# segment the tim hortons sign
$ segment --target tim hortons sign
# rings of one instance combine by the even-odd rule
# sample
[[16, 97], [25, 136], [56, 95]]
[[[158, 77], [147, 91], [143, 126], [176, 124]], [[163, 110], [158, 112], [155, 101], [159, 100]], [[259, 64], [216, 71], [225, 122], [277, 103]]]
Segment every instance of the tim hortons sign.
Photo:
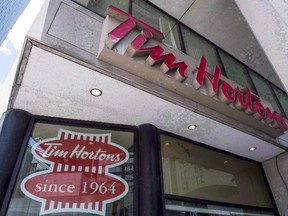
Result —
[[99, 59], [157, 84], [165, 88], [173, 91], [198, 103], [206, 106], [221, 113], [269, 134], [275, 137], [281, 135], [284, 131], [288, 130], [286, 120], [281, 114], [274, 112], [271, 106], [256, 95], [252, 93], [250, 89], [241, 87], [232, 81], [220, 75], [220, 67], [216, 65], [213, 72], [208, 71], [208, 64], [204, 55], [199, 61], [165, 46], [161, 42], [164, 37], [163, 33], [134, 17], [124, 12], [117, 8], [110, 6], [107, 10], [108, 15], [104, 21], [99, 55]]
[[32, 153], [36, 160], [46, 163], [50, 165], [50, 169], [34, 173], [26, 177], [21, 184], [21, 189], [25, 195], [41, 203], [40, 215], [47, 214], [65, 212], [75, 212], [90, 213], [100, 215], [105, 215], [106, 211], [106, 204], [117, 201], [126, 195], [128, 191], [128, 185], [125, 180], [115, 175], [109, 173], [109, 168], [118, 166], [124, 163], [128, 160], [129, 155], [126, 149], [118, 145], [111, 142], [111, 134], [90, 134], [73, 132], [60, 129], [58, 133], [58, 137], [41, 141], [32, 148]]

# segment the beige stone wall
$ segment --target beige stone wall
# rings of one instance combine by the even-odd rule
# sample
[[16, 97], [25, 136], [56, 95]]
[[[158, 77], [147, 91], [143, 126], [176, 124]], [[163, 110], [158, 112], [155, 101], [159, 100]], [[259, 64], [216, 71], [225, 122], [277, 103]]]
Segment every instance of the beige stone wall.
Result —
[[288, 216], [288, 152], [279, 155], [271, 159], [264, 162], [263, 164], [266, 175], [275, 200], [277, 206], [280, 214], [282, 216]]

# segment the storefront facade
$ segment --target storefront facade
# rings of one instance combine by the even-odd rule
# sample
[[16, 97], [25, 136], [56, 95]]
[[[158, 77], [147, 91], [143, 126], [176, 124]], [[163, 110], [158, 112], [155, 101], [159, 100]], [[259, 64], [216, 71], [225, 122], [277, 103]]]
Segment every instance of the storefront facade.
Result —
[[[1, 214], [8, 215], [181, 215], [285, 215], [286, 180], [284, 175], [287, 146], [285, 140], [287, 125], [285, 103], [287, 95], [273, 83], [269, 84], [276, 97], [272, 100], [260, 96], [270, 93], [259, 87], [263, 78], [246, 65], [242, 65], [221, 49], [215, 58], [211, 50], [211, 45], [205, 45], [201, 54], [201, 38], [192, 34], [188, 28], [179, 31], [187, 31], [184, 36], [178, 33], [165, 14], [146, 1], [134, 1], [111, 6], [104, 15], [108, 3], [99, 3], [76, 1], [47, 1], [26, 40], [10, 100], [10, 108], [1, 119], [1, 172], [3, 176], [1, 183]], [[160, 29], [147, 22], [142, 15], [158, 12]], [[192, 48], [184, 41], [195, 36], [198, 57], [189, 53]], [[128, 13], [132, 6], [139, 16]], [[237, 70], [238, 78], [231, 73], [232, 69]], [[249, 73], [240, 76], [241, 68]]]

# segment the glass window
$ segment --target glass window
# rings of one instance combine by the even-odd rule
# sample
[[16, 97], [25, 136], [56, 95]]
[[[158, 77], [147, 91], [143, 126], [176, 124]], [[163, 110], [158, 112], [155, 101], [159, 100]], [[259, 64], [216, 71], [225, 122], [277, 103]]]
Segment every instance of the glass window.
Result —
[[283, 108], [286, 115], [287, 117], [288, 115], [288, 95], [284, 93], [284, 92], [277, 88], [278, 87], [273, 86], [274, 91], [282, 107]]
[[92, 11], [97, 13], [103, 16], [106, 16], [105, 12], [108, 6], [111, 5], [112, 5], [126, 12], [129, 12], [129, 7], [130, 1], [128, 0], [116, 0], [118, 1], [112, 0], [73, 0], [86, 7]]
[[259, 96], [264, 100], [270, 103], [276, 112], [281, 113], [282, 113], [281, 110], [278, 105], [271, 87], [270, 86], [269, 82], [252, 71], [248, 69], [249, 72], [253, 82], [255, 86]]
[[28, 216], [53, 213], [53, 215], [69, 215], [79, 216], [95, 214], [112, 216], [119, 215], [133, 216], [133, 186], [134, 172], [133, 133], [125, 131], [91, 128], [68, 126], [40, 123], [36, 123], [28, 144], [7, 213], [8, 216]]
[[165, 194], [180, 196], [185, 197], [237, 204], [270, 208], [273, 207], [259, 165], [246, 161], [221, 153], [217, 152], [165, 135], [161, 135], [162, 157], [162, 161], [164, 185]]
[[220, 68], [223, 75], [223, 71], [221, 63], [218, 58], [217, 54], [216, 47], [190, 30], [185, 27], [181, 26], [181, 30], [184, 43], [186, 52], [187, 54], [198, 61], [203, 55], [207, 60], [207, 67], [210, 71], [214, 70], [214, 68], [217, 64]]
[[164, 33], [165, 37], [162, 42], [170, 47], [172, 47], [175, 49], [181, 50], [181, 46], [179, 36], [178, 26], [176, 20], [172, 19], [163, 13], [160, 12], [160, 11], [141, 0], [134, 0], [132, 4], [132, 15], [137, 18], [157, 29]]
[[223, 65], [223, 66], [225, 69], [226, 74], [228, 78], [234, 81], [243, 87], [248, 87], [252, 92], [256, 93], [245, 66], [244, 66], [222, 51], [220, 50], [219, 49], [219, 54], [221, 58]]

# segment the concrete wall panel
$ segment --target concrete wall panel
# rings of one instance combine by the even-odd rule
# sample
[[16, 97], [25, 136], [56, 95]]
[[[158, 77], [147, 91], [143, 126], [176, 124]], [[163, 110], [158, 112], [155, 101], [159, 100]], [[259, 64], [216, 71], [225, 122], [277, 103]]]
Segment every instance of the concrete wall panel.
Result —
[[269, 160], [264, 162], [263, 164], [266, 175], [276, 203], [278, 209], [281, 216], [288, 216], [288, 166], [287, 168], [288, 160], [288, 154], [287, 152], [285, 153], [280, 155]]

